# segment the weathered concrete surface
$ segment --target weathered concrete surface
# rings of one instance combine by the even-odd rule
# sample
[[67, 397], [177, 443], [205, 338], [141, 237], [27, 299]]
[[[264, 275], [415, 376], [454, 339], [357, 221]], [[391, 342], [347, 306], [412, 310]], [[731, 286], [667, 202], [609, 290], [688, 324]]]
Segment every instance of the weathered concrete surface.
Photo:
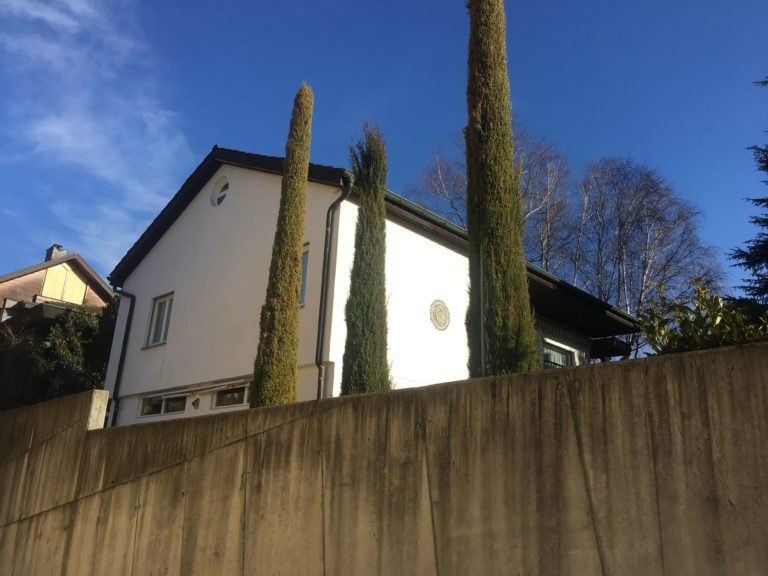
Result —
[[768, 344], [521, 376], [481, 380], [116, 429], [88, 431], [103, 422], [105, 395], [98, 391], [0, 414], [0, 573], [13, 575], [280, 574], [329, 575], [333, 574], [694, 575], [762, 575], [768, 573]]

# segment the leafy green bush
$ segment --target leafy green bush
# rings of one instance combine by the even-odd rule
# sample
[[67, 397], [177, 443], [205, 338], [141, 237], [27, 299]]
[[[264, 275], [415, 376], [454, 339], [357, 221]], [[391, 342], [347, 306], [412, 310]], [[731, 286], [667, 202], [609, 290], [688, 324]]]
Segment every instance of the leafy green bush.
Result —
[[647, 338], [647, 344], [657, 354], [664, 354], [712, 348], [768, 340], [768, 313], [763, 315], [755, 322], [750, 322], [738, 307], [726, 301], [720, 296], [712, 292], [698, 280], [692, 296], [676, 299], [668, 299], [660, 288], [658, 298], [652, 301], [641, 316], [641, 324]]

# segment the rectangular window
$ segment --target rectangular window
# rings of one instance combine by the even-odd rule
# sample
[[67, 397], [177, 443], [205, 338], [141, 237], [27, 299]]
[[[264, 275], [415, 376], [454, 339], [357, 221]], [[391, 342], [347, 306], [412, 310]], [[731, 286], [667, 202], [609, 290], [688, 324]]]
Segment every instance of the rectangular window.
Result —
[[150, 415], [161, 414], [162, 412], [163, 401], [161, 397], [153, 397], [151, 398], [144, 398], [142, 403], [141, 416]]
[[216, 392], [214, 402], [214, 407], [222, 407], [240, 405], [244, 404], [246, 399], [246, 386], [241, 386], [242, 387], [224, 389]]
[[542, 366], [544, 369], [553, 368], [561, 368], [573, 366], [575, 364], [573, 351], [556, 345], [547, 341], [542, 341]]
[[309, 250], [305, 249], [302, 254], [301, 265], [301, 282], [300, 301], [300, 305], [303, 306], [305, 302], [305, 298], [307, 278], [308, 260]]
[[169, 327], [173, 301], [173, 294], [170, 294], [154, 299], [147, 340], [147, 347], [164, 343], [166, 342]]
[[163, 398], [160, 396], [144, 398], [142, 402], [141, 416], [163, 414], [179, 412], [183, 412], [186, 407], [186, 396], [182, 395]]
[[186, 396], [180, 396], [174, 397], [165, 398], [164, 401], [163, 413], [184, 412], [186, 405]]

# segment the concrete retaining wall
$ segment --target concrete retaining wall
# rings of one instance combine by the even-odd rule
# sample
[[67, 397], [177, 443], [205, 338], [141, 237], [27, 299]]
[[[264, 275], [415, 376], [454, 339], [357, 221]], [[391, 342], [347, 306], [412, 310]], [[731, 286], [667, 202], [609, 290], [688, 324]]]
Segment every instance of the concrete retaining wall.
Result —
[[754, 345], [702, 353], [469, 382], [106, 430], [97, 430], [104, 416], [105, 393], [94, 392], [0, 414], [0, 572], [11, 575], [284, 574], [370, 574], [653, 575], [762, 575], [768, 573], [768, 345]]

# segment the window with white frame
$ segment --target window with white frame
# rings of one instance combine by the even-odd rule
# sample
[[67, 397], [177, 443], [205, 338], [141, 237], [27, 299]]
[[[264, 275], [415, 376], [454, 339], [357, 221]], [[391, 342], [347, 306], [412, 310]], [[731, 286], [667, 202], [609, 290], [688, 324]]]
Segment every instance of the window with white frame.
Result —
[[305, 298], [307, 279], [308, 260], [309, 254], [308, 245], [305, 245], [301, 260], [301, 280], [300, 301], [300, 305], [303, 306], [305, 302]]
[[169, 396], [165, 397], [161, 396], [147, 397], [142, 400], [141, 416], [156, 415], [183, 412], [186, 407], [186, 395], [180, 395], [178, 396]]
[[154, 299], [152, 309], [147, 339], [147, 347], [158, 345], [166, 342], [170, 322], [173, 300], [173, 293]]
[[246, 402], [246, 385], [219, 390], [215, 393], [214, 400], [214, 407], [223, 407], [241, 405]]
[[575, 366], [575, 355], [573, 350], [559, 346], [547, 340], [543, 340], [542, 345], [542, 366], [544, 369], [553, 368], [561, 368]]

